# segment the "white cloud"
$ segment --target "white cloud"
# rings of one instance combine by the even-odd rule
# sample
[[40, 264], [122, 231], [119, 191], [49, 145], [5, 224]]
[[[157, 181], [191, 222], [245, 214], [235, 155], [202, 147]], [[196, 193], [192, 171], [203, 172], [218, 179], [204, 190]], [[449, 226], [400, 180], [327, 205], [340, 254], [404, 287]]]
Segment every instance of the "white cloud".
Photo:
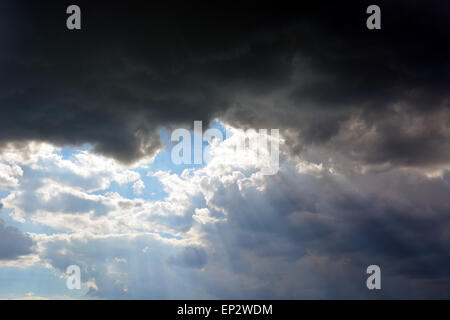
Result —
[[145, 189], [145, 185], [143, 181], [139, 179], [133, 185], [133, 190], [136, 195], [140, 195], [142, 194], [142, 190]]
[[8, 189], [13, 188], [19, 186], [19, 182], [20, 176], [21, 178], [23, 174], [23, 170], [18, 165], [14, 164], [5, 164], [0, 162], [0, 189]]

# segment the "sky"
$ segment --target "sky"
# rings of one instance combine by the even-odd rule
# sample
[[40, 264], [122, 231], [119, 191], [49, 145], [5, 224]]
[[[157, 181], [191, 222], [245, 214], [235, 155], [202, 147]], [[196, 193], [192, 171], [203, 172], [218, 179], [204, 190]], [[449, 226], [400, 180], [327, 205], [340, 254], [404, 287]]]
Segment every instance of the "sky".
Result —
[[[450, 36], [450, 3], [446, 1], [375, 1], [381, 10], [381, 30], [369, 30], [366, 26], [368, 1], [314, 1], [292, 4], [284, 1], [220, 2], [57, 1], [0, 1], [0, 237], [0, 299], [450, 299]], [[170, 138], [175, 129], [185, 129], [194, 137], [194, 121], [202, 121], [204, 131], [213, 127], [224, 134], [223, 141], [205, 142], [210, 160], [199, 164], [175, 164], [172, 158], [177, 143]], [[247, 136], [254, 137], [260, 129], [279, 129], [279, 165], [275, 174], [264, 174], [261, 154], [233, 147]], [[81, 30], [66, 29], [67, 7], [75, 3], [81, 8]], [[381, 290], [369, 290], [366, 284], [370, 264], [381, 268]], [[80, 266], [81, 288], [72, 290], [66, 286], [68, 266]]]

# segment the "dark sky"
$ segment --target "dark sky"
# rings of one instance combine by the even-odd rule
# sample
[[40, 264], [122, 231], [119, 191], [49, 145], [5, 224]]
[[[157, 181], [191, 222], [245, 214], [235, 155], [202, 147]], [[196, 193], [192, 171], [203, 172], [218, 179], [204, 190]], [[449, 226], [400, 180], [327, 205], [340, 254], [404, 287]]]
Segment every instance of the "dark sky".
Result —
[[[82, 31], [70, 31], [65, 28], [67, 2], [5, 2], [1, 3], [0, 26], [4, 45], [0, 57], [1, 143], [33, 139], [62, 144], [92, 144], [100, 152], [126, 162], [133, 162], [159, 146], [158, 127], [192, 124], [193, 120], [210, 120], [216, 116], [236, 125], [292, 129], [295, 133], [290, 144], [296, 153], [305, 145], [329, 143], [347, 120], [356, 115], [365, 121], [366, 126], [378, 128], [380, 135], [371, 145], [346, 141], [328, 147], [355, 151], [360, 161], [374, 163], [389, 162], [428, 165], [447, 161], [449, 155], [447, 119], [429, 116], [448, 108], [449, 61], [449, 3], [441, 1], [379, 1], [382, 11], [382, 30], [370, 31], [365, 26], [369, 1], [319, 2], [315, 1], [294, 4], [266, 1], [255, 3], [174, 3], [91, 1], [77, 1], [82, 10]], [[427, 129], [410, 135], [406, 124], [389, 120], [405, 115], [418, 118]]]

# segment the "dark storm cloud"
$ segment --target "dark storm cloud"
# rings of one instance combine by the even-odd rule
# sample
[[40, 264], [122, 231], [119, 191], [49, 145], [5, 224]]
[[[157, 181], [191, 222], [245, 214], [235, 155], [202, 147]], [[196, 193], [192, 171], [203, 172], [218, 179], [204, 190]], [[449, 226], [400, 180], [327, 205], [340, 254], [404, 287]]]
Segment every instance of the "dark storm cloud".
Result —
[[18, 228], [10, 226], [6, 226], [5, 222], [0, 218], [0, 260], [11, 260], [23, 255], [30, 254], [32, 251], [33, 243], [32, 239], [28, 235], [21, 232]]
[[[448, 108], [449, 62], [448, 58], [449, 4], [442, 1], [421, 2], [415, 1], [378, 2], [382, 9], [382, 30], [370, 31], [365, 28], [367, 2], [295, 5], [260, 2], [256, 5], [191, 3], [141, 4], [131, 1], [126, 5], [98, 1], [78, 3], [82, 9], [82, 31], [69, 32], [65, 27], [65, 9], [70, 3], [18, 3], [2, 4], [0, 37], [5, 45], [0, 55], [1, 141], [42, 140], [60, 144], [92, 143], [96, 150], [125, 162], [133, 161], [159, 148], [158, 128], [192, 124], [193, 119], [208, 121], [217, 116], [242, 126], [293, 129], [295, 133], [288, 141], [297, 153], [304, 145], [332, 143], [329, 150], [340, 150], [344, 144], [360, 161], [374, 163], [389, 161], [402, 164], [425, 165], [448, 161], [449, 121]], [[333, 139], [352, 116], [358, 116], [367, 128], [375, 128], [380, 133], [372, 147], [366, 143], [355, 144], [350, 138], [334, 145]], [[409, 134], [410, 126], [386, 126], [384, 121], [396, 112], [401, 116], [411, 114], [428, 129]], [[427, 153], [417, 153], [418, 146]], [[445, 117], [428, 117], [429, 113]]]
[[[208, 237], [216, 245], [213, 255], [207, 258], [209, 264], [226, 257], [234, 272], [255, 277], [279, 289], [283, 298], [371, 298], [375, 297], [392, 298], [449, 298], [448, 290], [440, 290], [448, 285], [450, 277], [449, 266], [450, 204], [446, 198], [450, 190], [448, 183], [438, 178], [432, 179], [400, 171], [367, 176], [361, 181], [348, 181], [337, 176], [326, 174], [319, 178], [308, 175], [299, 175], [283, 167], [280, 174], [267, 180], [268, 184], [262, 193], [253, 188], [247, 189], [242, 194], [235, 185], [219, 190], [210, 201], [211, 206], [225, 208], [228, 222], [209, 229]], [[381, 266], [383, 274], [383, 290], [377, 293], [368, 291], [365, 285], [366, 269], [371, 263]], [[272, 290], [255, 292], [252, 297], [273, 298], [276, 293]], [[379, 191], [381, 184], [386, 190], [385, 194]], [[279, 280], [286, 277], [286, 284]], [[313, 288], [308, 292], [308, 284]]]

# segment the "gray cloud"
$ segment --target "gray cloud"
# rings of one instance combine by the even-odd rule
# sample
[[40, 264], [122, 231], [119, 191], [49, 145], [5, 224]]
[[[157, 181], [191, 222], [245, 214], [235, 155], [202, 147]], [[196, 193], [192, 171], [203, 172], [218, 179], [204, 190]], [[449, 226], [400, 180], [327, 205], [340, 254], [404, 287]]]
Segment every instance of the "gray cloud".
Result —
[[18, 228], [10, 226], [6, 226], [5, 220], [0, 219], [0, 260], [12, 260], [18, 258], [19, 256], [26, 255], [32, 253], [33, 249], [33, 242], [29, 235], [21, 232]]
[[[205, 268], [211, 270], [220, 269], [219, 264], [224, 264], [238, 275], [259, 279], [268, 288], [243, 294], [259, 298], [277, 297], [306, 298], [428, 298], [435, 297], [448, 298], [448, 294], [440, 289], [449, 284], [448, 238], [450, 227], [450, 220], [447, 213], [450, 208], [446, 195], [450, 191], [447, 183], [439, 178], [430, 179], [412, 172], [397, 170], [350, 180], [324, 172], [320, 178], [306, 174], [297, 174], [284, 164], [279, 175], [266, 180], [268, 184], [262, 193], [254, 187], [240, 191], [235, 184], [215, 193], [210, 205], [226, 209], [228, 222], [207, 228], [209, 241], [216, 244], [213, 256], [207, 260], [213, 263]], [[382, 267], [384, 288], [380, 293], [369, 292], [365, 286], [365, 267], [375, 263]], [[227, 295], [222, 286], [212, 286], [215, 293], [230, 298], [240, 295], [231, 290]], [[379, 191], [380, 185], [385, 187], [384, 193]]]
[[[263, 1], [256, 14], [252, 5], [225, 5], [218, 10], [212, 5], [153, 5], [143, 6], [130, 2], [125, 16], [115, 3], [82, 3], [84, 29], [79, 32], [69, 32], [62, 26], [66, 4], [39, 4], [39, 10], [34, 10], [34, 4], [7, 4], [1, 18], [15, 36], [5, 38], [9, 51], [0, 57], [2, 70], [0, 104], [5, 115], [1, 123], [3, 143], [28, 139], [49, 141], [59, 144], [76, 144], [91, 143], [97, 151], [125, 162], [130, 162], [155, 151], [159, 146], [158, 127], [188, 126], [195, 120], [208, 121], [217, 116], [242, 126], [279, 128], [296, 132], [288, 142], [296, 153], [304, 146], [331, 143], [330, 149], [341, 150], [341, 144], [334, 144], [333, 139], [352, 116], [358, 115], [369, 129], [375, 130], [380, 134], [372, 144], [354, 143], [350, 138], [343, 143], [358, 156], [358, 160], [369, 163], [391, 162], [404, 165], [429, 165], [448, 161], [448, 111], [448, 74], [448, 5], [434, 0], [425, 4], [399, 1], [395, 3], [382, 1], [379, 5], [383, 8], [383, 29], [372, 33], [365, 28], [365, 3], [343, 5], [337, 3], [276, 8]], [[384, 120], [414, 116], [416, 121], [399, 125]], [[395, 109], [395, 105], [404, 105], [404, 109]]]
[[[449, 186], [445, 179], [427, 177], [413, 170], [393, 169], [388, 171], [354, 175], [331, 174], [325, 170], [318, 176], [308, 173], [299, 173], [293, 165], [283, 162], [278, 175], [265, 177], [263, 191], [242, 175], [239, 181], [223, 183], [220, 175], [203, 180], [202, 188], [214, 192], [208, 200], [208, 207], [226, 212], [226, 221], [197, 225], [192, 217], [195, 212], [189, 207], [179, 219], [155, 220], [169, 228], [187, 231], [194, 226], [200, 229], [206, 247], [202, 248], [164, 240], [147, 235], [132, 236], [128, 235], [56, 237], [43, 245], [42, 259], [62, 272], [70, 263], [82, 266], [84, 281], [94, 278], [97, 288], [90, 288], [89, 295], [105, 298], [240, 298], [245, 299], [272, 298], [448, 298], [448, 292], [443, 290], [450, 282], [449, 264], [450, 206], [448, 200]], [[366, 267], [372, 264], [380, 265], [382, 269], [383, 290], [379, 292], [368, 291], [365, 285]], [[201, 206], [196, 194], [191, 200]], [[183, 220], [182, 227], [177, 226]]]
[[170, 263], [178, 266], [192, 268], [202, 268], [207, 262], [207, 256], [206, 252], [203, 248], [197, 247], [186, 247], [180, 252], [169, 258], [168, 261]]

